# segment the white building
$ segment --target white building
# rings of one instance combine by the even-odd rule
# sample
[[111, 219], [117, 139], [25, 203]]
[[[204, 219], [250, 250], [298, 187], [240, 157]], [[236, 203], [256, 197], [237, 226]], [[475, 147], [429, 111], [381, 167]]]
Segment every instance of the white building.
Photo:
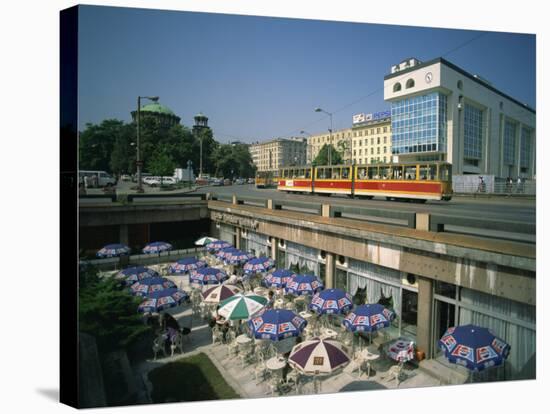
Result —
[[399, 161], [444, 160], [453, 163], [453, 174], [485, 174], [503, 178], [516, 177], [535, 178], [536, 115], [535, 110], [500, 91], [489, 82], [479, 76], [471, 74], [442, 58], [422, 63], [413, 57], [391, 67], [391, 73], [384, 77], [384, 100], [391, 102], [392, 154], [399, 156]]
[[282, 167], [294, 165], [306, 165], [306, 153], [307, 143], [305, 138], [299, 137], [295, 138], [278, 138], [263, 142], [252, 143], [249, 148], [253, 162], [259, 171], [275, 171]]

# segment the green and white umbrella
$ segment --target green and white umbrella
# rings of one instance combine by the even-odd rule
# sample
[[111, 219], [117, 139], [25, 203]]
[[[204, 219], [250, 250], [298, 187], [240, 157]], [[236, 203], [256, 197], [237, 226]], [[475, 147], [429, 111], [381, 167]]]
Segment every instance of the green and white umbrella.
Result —
[[221, 302], [217, 313], [228, 320], [245, 320], [255, 315], [262, 310], [268, 301], [265, 297], [253, 294], [245, 294], [239, 293]]
[[217, 241], [218, 239], [212, 237], [206, 236], [207, 237], [203, 237], [195, 241], [195, 245], [200, 246], [204, 246], [214, 241]]

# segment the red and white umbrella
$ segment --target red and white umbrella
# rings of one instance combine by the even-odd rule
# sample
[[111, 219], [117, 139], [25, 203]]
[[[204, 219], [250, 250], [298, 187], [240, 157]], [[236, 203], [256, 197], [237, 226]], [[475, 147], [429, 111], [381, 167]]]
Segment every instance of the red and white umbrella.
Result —
[[234, 286], [228, 285], [221, 285], [213, 287], [208, 289], [202, 293], [203, 297], [203, 302], [211, 304], [217, 304], [226, 299], [235, 295], [240, 292], [240, 289]]

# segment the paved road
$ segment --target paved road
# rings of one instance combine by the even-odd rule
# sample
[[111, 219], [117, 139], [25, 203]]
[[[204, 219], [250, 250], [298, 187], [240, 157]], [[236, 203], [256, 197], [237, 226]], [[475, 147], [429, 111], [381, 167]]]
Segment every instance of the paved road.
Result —
[[388, 201], [381, 199], [368, 200], [364, 199], [351, 199], [345, 196], [334, 196], [328, 197], [317, 195], [288, 194], [272, 189], [256, 189], [254, 185], [234, 185], [219, 187], [208, 186], [200, 188], [196, 192], [229, 195], [235, 194], [244, 196], [259, 197], [267, 199], [272, 198], [301, 201], [318, 202], [333, 204], [344, 204], [348, 205], [422, 212], [430, 212], [468, 217], [483, 218], [494, 220], [506, 220], [536, 223], [536, 200], [531, 199], [498, 197], [490, 198], [456, 197], [449, 202], [441, 201], [429, 201], [425, 204], [417, 204], [408, 202]]

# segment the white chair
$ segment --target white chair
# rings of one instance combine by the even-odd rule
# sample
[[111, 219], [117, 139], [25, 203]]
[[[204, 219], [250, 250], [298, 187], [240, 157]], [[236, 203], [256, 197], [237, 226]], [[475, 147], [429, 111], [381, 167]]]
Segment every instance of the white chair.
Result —
[[286, 384], [294, 388], [295, 392], [295, 394], [300, 394], [302, 385], [301, 377], [300, 373], [294, 370], [293, 370], [288, 373], [287, 374], [286, 380]]
[[165, 343], [166, 339], [164, 335], [160, 333], [153, 341], [153, 346], [154, 360], [156, 360], [158, 352], [162, 351], [164, 355], [165, 358], [166, 356]]
[[266, 379], [268, 371], [264, 361], [263, 360], [254, 366], [254, 376], [256, 383], [256, 385], [258, 385]]
[[180, 352], [180, 353], [184, 354], [182, 342], [183, 342], [183, 335], [179, 333], [171, 340], [170, 348], [171, 350], [171, 355], [173, 358], [175, 350], [179, 348]]
[[397, 384], [397, 387], [399, 387], [401, 379], [402, 373], [402, 365], [401, 363], [396, 365], [391, 366], [389, 370], [388, 371], [388, 381], [395, 379]]
[[223, 335], [221, 331], [221, 330], [216, 327], [215, 326], [212, 330], [212, 344], [220, 343], [220, 345], [223, 341]]

